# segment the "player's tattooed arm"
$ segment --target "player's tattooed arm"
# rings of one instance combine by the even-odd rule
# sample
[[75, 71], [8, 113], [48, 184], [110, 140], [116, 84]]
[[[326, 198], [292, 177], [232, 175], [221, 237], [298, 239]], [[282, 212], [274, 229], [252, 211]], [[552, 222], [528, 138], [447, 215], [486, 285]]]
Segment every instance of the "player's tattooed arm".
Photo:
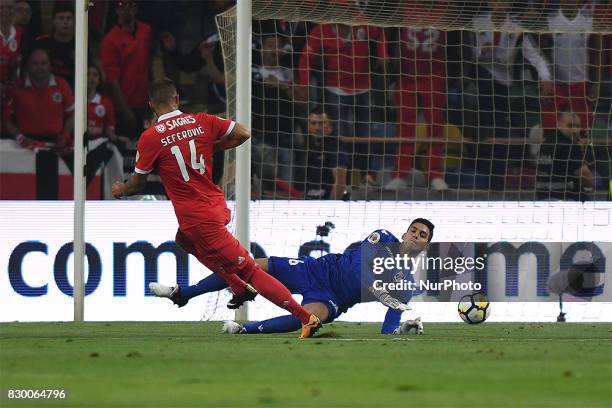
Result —
[[147, 181], [147, 175], [143, 174], [133, 173], [129, 179], [125, 182], [115, 182], [112, 187], [112, 193], [115, 198], [122, 198], [122, 197], [135, 195], [141, 193], [144, 189], [146, 185]]
[[237, 147], [244, 143], [244, 142], [250, 138], [250, 133], [248, 129], [238, 123], [236, 123], [234, 128], [230, 134], [217, 140], [214, 145], [214, 150], [215, 152], [223, 150], [226, 150]]

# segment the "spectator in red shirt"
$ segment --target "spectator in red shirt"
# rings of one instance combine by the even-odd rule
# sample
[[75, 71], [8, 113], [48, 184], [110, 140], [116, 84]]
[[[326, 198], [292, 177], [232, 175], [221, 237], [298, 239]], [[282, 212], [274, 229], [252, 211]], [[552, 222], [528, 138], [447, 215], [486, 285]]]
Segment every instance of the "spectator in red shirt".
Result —
[[[396, 103], [398, 110], [398, 129], [400, 137], [409, 138], [416, 138], [417, 108], [421, 106], [426, 121], [428, 138], [443, 138], [446, 102], [446, 33], [432, 28], [405, 28], [400, 28], [399, 39], [400, 76], [396, 86]], [[427, 143], [426, 171], [432, 188], [439, 191], [445, 190], [449, 187], [444, 180], [443, 163], [443, 143]], [[398, 156], [393, 180], [384, 187], [393, 190], [406, 188], [407, 184], [404, 178], [413, 166], [416, 142], [407, 142], [401, 144]]]
[[43, 35], [36, 38], [33, 47], [47, 50], [50, 57], [52, 71], [55, 76], [59, 76], [66, 80], [73, 89], [74, 87], [75, 49], [75, 28], [74, 7], [73, 2], [62, 1], [55, 4], [53, 15], [53, 26], [52, 33]]
[[25, 77], [19, 86], [10, 92], [6, 124], [6, 128], [8, 135], [16, 139], [21, 147], [31, 149], [42, 148], [36, 154], [36, 182], [37, 198], [42, 199], [56, 199], [58, 195], [58, 153], [71, 170], [73, 159], [71, 144], [71, 137], [74, 121], [74, 98], [70, 87], [64, 79], [54, 76], [51, 72], [50, 60], [46, 50], [36, 49], [29, 54]]
[[[315, 27], [309, 35], [307, 44], [299, 61], [299, 84], [304, 87], [309, 86], [311, 71], [315, 68], [323, 71], [325, 93], [324, 98], [325, 109], [339, 121], [338, 132], [339, 136], [348, 136], [367, 137], [369, 133], [372, 78], [370, 64], [370, 44], [376, 44], [377, 66], [384, 70], [384, 62], [388, 56], [385, 36], [382, 28], [367, 26], [350, 26], [339, 24], [322, 24]], [[373, 182], [375, 176], [368, 171], [367, 144], [358, 144], [356, 148], [355, 165], [362, 170], [367, 170], [367, 182]], [[305, 92], [303, 87], [301, 92]]]
[[22, 27], [22, 30], [29, 25], [31, 21], [32, 17], [32, 10], [31, 6], [27, 1], [23, 0], [19, 0], [15, 2], [15, 6], [14, 10], [15, 14], [15, 23]]
[[33, 13], [32, 6], [28, 1], [22, 0], [17, 0], [15, 3], [15, 24], [22, 30], [22, 49], [25, 50], [31, 49], [31, 45], [36, 37], [40, 34], [36, 26], [36, 22], [33, 18]]
[[0, 95], [4, 101], [4, 94], [6, 86], [15, 83], [17, 79], [19, 66], [21, 62], [22, 36], [22, 32], [18, 25], [14, 24], [14, 10], [15, 4], [13, 0], [3, 0], [0, 4]]
[[108, 87], [118, 112], [117, 130], [119, 134], [125, 134], [132, 138], [136, 138], [141, 132], [143, 128], [143, 121], [147, 106], [147, 88], [149, 80], [149, 73], [151, 38], [151, 27], [145, 23], [136, 20], [138, 6], [135, 1], [118, 1], [115, 8], [117, 15], [117, 24], [103, 38], [100, 50], [100, 58], [108, 78]]
[[74, 121], [74, 98], [70, 87], [64, 79], [55, 76], [51, 73], [50, 60], [46, 51], [42, 49], [34, 49], [28, 58], [27, 71], [22, 84], [13, 90], [9, 99], [9, 119], [7, 123], [7, 131], [9, 135], [15, 138], [22, 147], [27, 148], [40, 147], [41, 143], [49, 144], [62, 154], [69, 152]]
[[104, 92], [104, 72], [97, 62], [89, 62], [87, 76], [87, 90], [88, 106], [87, 110], [88, 136], [87, 179], [87, 186], [100, 168], [104, 166], [103, 189], [102, 197], [110, 199], [111, 181], [123, 177], [123, 157], [114, 143], [120, 140], [125, 143], [128, 139], [123, 136], [117, 136], [115, 132], [115, 114], [113, 102]]
[[88, 107], [87, 111], [88, 127], [88, 135], [90, 140], [102, 137], [106, 137], [113, 141], [117, 140], [117, 136], [115, 132], [115, 110], [111, 99], [103, 93], [104, 83], [104, 75], [100, 66], [96, 63], [90, 62], [88, 66], [87, 77], [87, 89]]

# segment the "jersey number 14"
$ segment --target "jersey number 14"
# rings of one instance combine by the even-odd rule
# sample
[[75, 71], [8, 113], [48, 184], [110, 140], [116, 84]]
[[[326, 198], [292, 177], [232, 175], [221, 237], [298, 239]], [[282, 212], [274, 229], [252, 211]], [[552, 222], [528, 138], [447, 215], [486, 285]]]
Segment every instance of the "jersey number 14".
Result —
[[[199, 155], [199, 159], [197, 156], [195, 141], [193, 138], [189, 142], [191, 163], [191, 167], [196, 171], [199, 171], [200, 175], [205, 173], [205, 162], [202, 154]], [[189, 181], [190, 179], [183, 156], [179, 147], [175, 145], [171, 148], [171, 152], [175, 157], [176, 159], [183, 178], [185, 181]]]

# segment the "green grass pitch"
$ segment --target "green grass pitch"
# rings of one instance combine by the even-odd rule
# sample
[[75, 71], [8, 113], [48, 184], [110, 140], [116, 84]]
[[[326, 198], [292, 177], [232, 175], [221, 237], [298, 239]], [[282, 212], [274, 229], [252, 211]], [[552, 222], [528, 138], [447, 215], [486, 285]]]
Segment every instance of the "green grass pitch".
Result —
[[[512, 324], [490, 323], [472, 326], [464, 324], [425, 324], [425, 335], [397, 337], [378, 335], [379, 324], [327, 324], [316, 338], [300, 341], [295, 333], [284, 335], [222, 335], [219, 323], [0, 323], [0, 406], [85, 407], [473, 407], [481, 406], [508, 407], [612, 407], [612, 324]], [[6, 397], [7, 389], [63, 388], [69, 397], [63, 401], [9, 401]]]

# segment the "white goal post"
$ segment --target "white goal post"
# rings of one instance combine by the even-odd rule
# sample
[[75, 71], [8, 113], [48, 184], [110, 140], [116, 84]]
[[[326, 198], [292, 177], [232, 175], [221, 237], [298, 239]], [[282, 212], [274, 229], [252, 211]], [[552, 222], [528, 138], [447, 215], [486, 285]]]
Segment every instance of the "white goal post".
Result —
[[73, 187], [74, 207], [74, 288], [73, 292], [74, 310], [74, 322], [80, 322], [84, 321], [84, 299], [85, 295], [84, 278], [85, 256], [84, 220], [85, 206], [85, 177], [84, 173], [86, 161], [86, 151], [84, 138], [87, 127], [87, 82], [88, 28], [88, 14], [89, 0], [77, 0], [75, 5], [76, 9], [75, 50], [75, 112], [74, 145], [74, 183]]
[[[236, 70], [236, 120], [246, 127], [250, 129], [251, 115], [251, 59], [252, 9], [251, 0], [240, 0], [237, 5], [237, 22], [236, 45], [237, 59]], [[249, 140], [237, 148], [236, 157], [236, 205], [235, 209], [236, 219], [236, 235], [241, 244], [248, 250], [250, 246], [249, 231], [249, 209], [251, 177], [251, 143]], [[248, 316], [246, 304], [236, 312], [236, 320], [246, 320]]]

